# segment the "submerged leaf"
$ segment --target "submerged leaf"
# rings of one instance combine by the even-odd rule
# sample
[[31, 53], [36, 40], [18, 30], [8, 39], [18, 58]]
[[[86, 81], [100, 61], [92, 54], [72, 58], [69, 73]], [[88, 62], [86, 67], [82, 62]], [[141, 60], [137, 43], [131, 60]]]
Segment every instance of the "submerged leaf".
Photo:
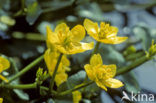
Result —
[[27, 13], [26, 18], [27, 22], [31, 25], [33, 25], [42, 12], [42, 10], [40, 6], [36, 0], [31, 0], [33, 1], [28, 0], [26, 3], [27, 7]]
[[77, 85], [81, 84], [83, 81], [86, 75], [86, 72], [83, 70], [82, 70], [77, 73], [69, 77], [67, 81], [68, 88], [73, 88]]
[[12, 90], [17, 94], [19, 98], [25, 100], [29, 100], [29, 97], [27, 93], [23, 92], [24, 91], [17, 89]]

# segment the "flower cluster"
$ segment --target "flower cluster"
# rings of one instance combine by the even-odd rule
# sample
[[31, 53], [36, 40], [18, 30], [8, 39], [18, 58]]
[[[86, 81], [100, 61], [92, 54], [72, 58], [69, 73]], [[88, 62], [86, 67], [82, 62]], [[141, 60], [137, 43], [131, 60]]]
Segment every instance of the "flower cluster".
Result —
[[68, 76], [66, 72], [70, 70], [69, 65], [70, 67], [70, 62], [65, 55], [70, 54], [74, 54], [83, 52], [87, 50], [89, 50], [93, 48], [94, 44], [93, 42], [89, 43], [80, 42], [85, 36], [85, 30], [83, 26], [79, 25], [76, 26], [70, 30], [68, 26], [64, 23], [62, 23], [55, 27], [54, 33], [48, 25], [47, 27], [47, 38], [46, 42], [47, 44], [48, 50], [46, 50], [44, 57], [46, 63], [49, 71], [49, 74], [52, 75], [54, 71], [57, 62], [58, 56], [59, 58], [60, 53], [64, 54], [59, 65], [57, 73], [55, 79], [55, 81], [57, 85], [58, 86], [67, 80]]
[[[99, 28], [97, 23], [95, 23], [88, 19], [85, 19], [84, 23], [84, 27], [81, 25], [77, 25], [70, 30], [70, 28], [64, 23], [57, 25], [54, 31], [48, 26], [47, 27], [47, 36], [46, 43], [48, 48], [45, 53], [44, 55], [44, 59], [46, 63], [49, 73], [52, 76], [56, 68], [55, 68], [57, 64], [58, 59], [61, 54], [63, 55], [59, 63], [55, 78], [56, 85], [59, 86], [64, 82], [67, 81], [68, 75], [66, 72], [70, 70], [69, 65], [70, 67], [70, 62], [67, 58], [67, 55], [75, 54], [84, 52], [84, 51], [93, 49], [94, 47], [94, 42], [86, 43], [80, 41], [84, 39], [86, 32], [97, 41], [100, 42], [107, 44], [118, 44], [123, 42], [128, 38], [126, 37], [116, 37], [118, 30], [116, 27], [110, 26], [109, 24], [102, 22], [101, 21], [100, 28]], [[84, 67], [86, 72], [87, 72], [88, 77], [93, 81], [95, 81], [97, 85], [107, 91], [107, 87], [114, 88], [118, 88], [124, 85], [123, 84], [123, 83], [116, 79], [113, 79], [116, 73], [116, 65], [103, 65], [102, 59], [100, 55], [101, 54], [95, 54], [91, 57], [90, 62], [90, 64], [86, 64]], [[81, 93], [80, 91], [75, 91], [71, 94], [73, 94], [73, 99], [74, 103], [78, 103], [81, 99], [82, 98]]]

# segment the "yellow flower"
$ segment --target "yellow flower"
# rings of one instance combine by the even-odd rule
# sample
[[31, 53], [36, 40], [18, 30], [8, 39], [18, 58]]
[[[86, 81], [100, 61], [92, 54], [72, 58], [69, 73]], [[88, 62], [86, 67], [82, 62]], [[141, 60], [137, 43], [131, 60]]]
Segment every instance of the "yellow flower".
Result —
[[128, 38], [126, 37], [118, 37], [116, 36], [118, 31], [118, 28], [111, 26], [109, 24], [102, 22], [100, 23], [100, 27], [98, 27], [98, 23], [96, 22], [92, 22], [91, 20], [87, 19], [85, 19], [84, 24], [85, 29], [86, 29], [88, 34], [92, 37], [99, 42], [100, 42], [108, 44], [118, 44], [123, 42]]
[[107, 90], [106, 86], [112, 88], [118, 88], [123, 86], [123, 83], [120, 81], [116, 79], [113, 79], [114, 75], [115, 77], [116, 71], [116, 65], [103, 65], [103, 62], [101, 57], [100, 54], [95, 54], [91, 57], [90, 64], [86, 64], [84, 67], [86, 72], [87, 72], [88, 77], [92, 80], [96, 82], [97, 85], [107, 91]]
[[[0, 57], [0, 73], [5, 70], [9, 68], [10, 66], [10, 62], [6, 59], [4, 57]], [[8, 80], [4, 77], [1, 75], [0, 74], [0, 79], [5, 80], [3, 81], [8, 82]]]
[[89, 50], [93, 48], [94, 44], [93, 42], [89, 43], [86, 43], [80, 42], [85, 36], [85, 30], [83, 26], [79, 25], [76, 26], [70, 30], [69, 31], [69, 27], [64, 23], [62, 23], [57, 26], [56, 27], [54, 32], [51, 30], [49, 26], [47, 26], [47, 40], [46, 40], [48, 48], [54, 48], [54, 47], [62, 53], [67, 54], [74, 54], [83, 52], [87, 50]]
[[72, 91], [73, 97], [73, 103], [79, 103], [82, 98], [81, 92], [79, 91], [74, 91], [73, 93]]
[[149, 51], [150, 55], [152, 55], [156, 53], [156, 44], [154, 44], [154, 40], [152, 40], [152, 43], [150, 49], [149, 47]]
[[[67, 80], [68, 76], [66, 73], [66, 71], [69, 71], [70, 70], [69, 65], [70, 67], [70, 62], [66, 57], [64, 54], [59, 65], [57, 73], [55, 79], [56, 85], [58, 86]], [[61, 53], [59, 53], [55, 51], [51, 51], [53, 50], [50, 49], [46, 50], [46, 51], [44, 55], [44, 59], [45, 61], [50, 75], [52, 76], [57, 62], [58, 58], [60, 54]]]
[[3, 103], [3, 98], [0, 98], [0, 103]]

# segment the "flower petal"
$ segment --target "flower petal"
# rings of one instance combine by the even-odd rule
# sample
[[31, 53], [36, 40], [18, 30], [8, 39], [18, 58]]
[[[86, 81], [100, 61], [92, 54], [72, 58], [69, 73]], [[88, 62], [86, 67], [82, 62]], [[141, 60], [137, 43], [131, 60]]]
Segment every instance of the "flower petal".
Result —
[[60, 23], [62, 24], [58, 24], [55, 29], [56, 34], [57, 33], [61, 32], [65, 35], [67, 35], [69, 31], [69, 27], [65, 24], [67, 23]]
[[120, 81], [116, 79], [110, 78], [106, 80], [105, 79], [104, 83], [107, 87], [114, 88], [119, 88], [123, 86], [124, 84]]
[[3, 103], [3, 98], [0, 98], [0, 103]]
[[84, 67], [87, 74], [90, 79], [94, 81], [96, 78], [94, 74], [94, 71], [92, 67], [90, 66], [92, 65], [86, 64]]
[[66, 56], [64, 54], [61, 60], [61, 63], [66, 66], [70, 66], [70, 62]]
[[65, 54], [72, 54], [81, 53], [87, 50], [89, 50], [93, 48], [94, 44], [93, 42], [88, 43], [84, 43], [80, 42], [82, 43], [77, 42], [73, 42], [71, 45], [70, 47], [69, 45], [69, 49], [66, 49], [60, 46], [59, 48], [58, 46], [56, 47], [60, 50], [59, 51]]
[[115, 76], [116, 72], [116, 65], [112, 64], [113, 65], [103, 65], [103, 67], [105, 70], [107, 74], [106, 73], [107, 77], [112, 78]]
[[107, 38], [115, 37], [117, 35], [118, 29], [117, 27], [111, 26], [110, 29], [111, 27], [111, 31], [108, 32], [110, 32], [108, 36], [107, 34]]
[[82, 98], [82, 96], [81, 92], [77, 90], [77, 91], [72, 92], [73, 98], [73, 103], [79, 103]]
[[81, 46], [84, 51], [93, 49], [94, 45], [94, 42], [86, 43], [82, 43], [81, 41]]
[[2, 57], [0, 57], [0, 73], [5, 70], [9, 68], [10, 67], [10, 63], [6, 58]]
[[1, 79], [7, 83], [8, 83], [8, 81], [4, 76], [0, 75], [0, 79]]
[[90, 21], [92, 20], [86, 19], [84, 21], [84, 26], [87, 31], [88, 34], [94, 38], [95, 37], [98, 35], [98, 24], [94, 22]]
[[46, 41], [48, 49], [49, 48], [54, 48], [54, 47], [53, 43], [57, 43], [59, 40], [59, 39], [56, 33], [52, 32], [51, 28], [48, 26], [46, 27], [47, 31], [47, 37]]
[[102, 58], [101, 58], [100, 54], [95, 54], [91, 57], [90, 62], [90, 64], [94, 66], [101, 65], [103, 64]]
[[96, 81], [96, 84], [100, 87], [106, 91], [107, 91], [107, 89], [105, 85], [101, 82], [100, 81]]
[[50, 75], [52, 75], [56, 65], [57, 61], [56, 57], [57, 58], [58, 57], [58, 53], [51, 51], [51, 49], [50, 49], [46, 50], [46, 51], [44, 55], [44, 59], [45, 61]]
[[58, 88], [63, 82], [67, 81], [68, 75], [64, 72], [56, 74], [55, 81]]
[[83, 26], [82, 25], [78, 25], [76, 26], [71, 30], [72, 34], [71, 37], [72, 35], [72, 40], [75, 41], [79, 42], [80, 41], [85, 37], [85, 30]]
[[115, 37], [113, 38], [102, 39], [98, 41], [101, 42], [102, 42], [106, 44], [119, 44], [125, 41], [125, 39], [126, 41], [128, 37]]
[[61, 45], [56, 45], [56, 47], [58, 50], [60, 52], [64, 54], [71, 54], [67, 52], [69, 51], [65, 50], [67, 49], [65, 48]]

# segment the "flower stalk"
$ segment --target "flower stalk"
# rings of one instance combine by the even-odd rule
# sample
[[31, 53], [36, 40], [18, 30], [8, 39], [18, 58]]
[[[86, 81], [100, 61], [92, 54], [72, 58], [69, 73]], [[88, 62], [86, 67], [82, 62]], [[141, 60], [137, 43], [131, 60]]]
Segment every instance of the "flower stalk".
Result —
[[83, 83], [79, 85], [74, 88], [70, 89], [60, 93], [60, 94], [57, 95], [60, 96], [66, 95], [73, 92], [74, 91], [75, 91], [88, 86], [94, 83], [94, 81], [90, 81], [86, 83]]
[[[131, 70], [132, 70], [138, 66], [139, 66], [149, 60], [152, 59], [154, 55], [150, 58], [147, 58], [146, 55], [142, 57], [138, 59], [138, 60], [127, 66], [119, 69], [117, 71], [116, 76], [129, 72]], [[91, 81], [87, 83], [83, 83], [78, 86], [75, 88], [70, 89], [59, 94], [59, 96], [62, 96], [68, 94], [72, 92], [80, 89], [88, 86], [93, 83], [95, 82], [93, 81]]]
[[[26, 84], [19, 84], [15, 85], [9, 84], [0, 84], [0, 88], [4, 88], [13, 89], [23, 89], [21, 90], [29, 89], [33, 89], [37, 88], [36, 84], [37, 84], [35, 81], [34, 83]], [[40, 89], [42, 89], [46, 91], [50, 91], [48, 90], [50, 89], [44, 86], [40, 86]], [[56, 94], [57, 94], [56, 91], [51, 91], [51, 93]]]
[[33, 67], [39, 63], [43, 60], [43, 55], [42, 55], [39, 57], [31, 63], [24, 68], [19, 72], [17, 74], [10, 78], [8, 83], [9, 83], [21, 76], [31, 69]]
[[55, 69], [51, 78], [49, 89], [49, 94], [50, 94], [53, 88], [54, 84], [55, 77], [59, 66], [60, 62], [62, 58], [63, 54], [61, 53], [59, 56], [58, 60], [57, 61], [57, 65], [56, 63]]
[[126, 66], [117, 70], [117, 74], [115, 75], [120, 75], [128, 72], [132, 70], [138, 66], [153, 58], [153, 56], [149, 58], [145, 55], [144, 56], [139, 58], [131, 64], [128, 66]]
[[[132, 70], [138, 66], [142, 64], [151, 59], [152, 59], [152, 58], [154, 55], [149, 58], [146, 57], [146, 55], [142, 57], [138, 59], [138, 60], [127, 66], [119, 69], [117, 71], [116, 76], [129, 72], [131, 70]], [[4, 88], [15, 89], [32, 89], [36, 88], [36, 83], [31, 83], [33, 84], [23, 84], [15, 85], [7, 84], [3, 85], [5, 84], [0, 84], [0, 88]], [[80, 84], [80, 85], [76, 87], [65, 91], [60, 93], [59, 95], [58, 93], [58, 96], [62, 96], [73, 92], [74, 91], [75, 91], [88, 86], [94, 83], [94, 81], [88, 81], [90, 82]], [[43, 89], [47, 91], [49, 91], [49, 88], [42, 86], [41, 85], [41, 89]], [[51, 93], [55, 94], [53, 93], [57, 94], [56, 92], [51, 90]], [[50, 76], [48, 75], [46, 79]]]
[[6, 85], [2, 84], [0, 86], [1, 88], [5, 88], [14, 89], [31, 89], [36, 88], [36, 83], [31, 83], [33, 84], [22, 84], [16, 85], [4, 84]]
[[[100, 42], [97, 41], [92, 53], [91, 56], [95, 54], [95, 52], [96, 54], [100, 45]], [[83, 83], [87, 82], [88, 78], [87, 74], [86, 76]]]
[[100, 42], [97, 41], [97, 42], [94, 49], [92, 53], [92, 55], [96, 53], [97, 53], [98, 49], [100, 45]]

